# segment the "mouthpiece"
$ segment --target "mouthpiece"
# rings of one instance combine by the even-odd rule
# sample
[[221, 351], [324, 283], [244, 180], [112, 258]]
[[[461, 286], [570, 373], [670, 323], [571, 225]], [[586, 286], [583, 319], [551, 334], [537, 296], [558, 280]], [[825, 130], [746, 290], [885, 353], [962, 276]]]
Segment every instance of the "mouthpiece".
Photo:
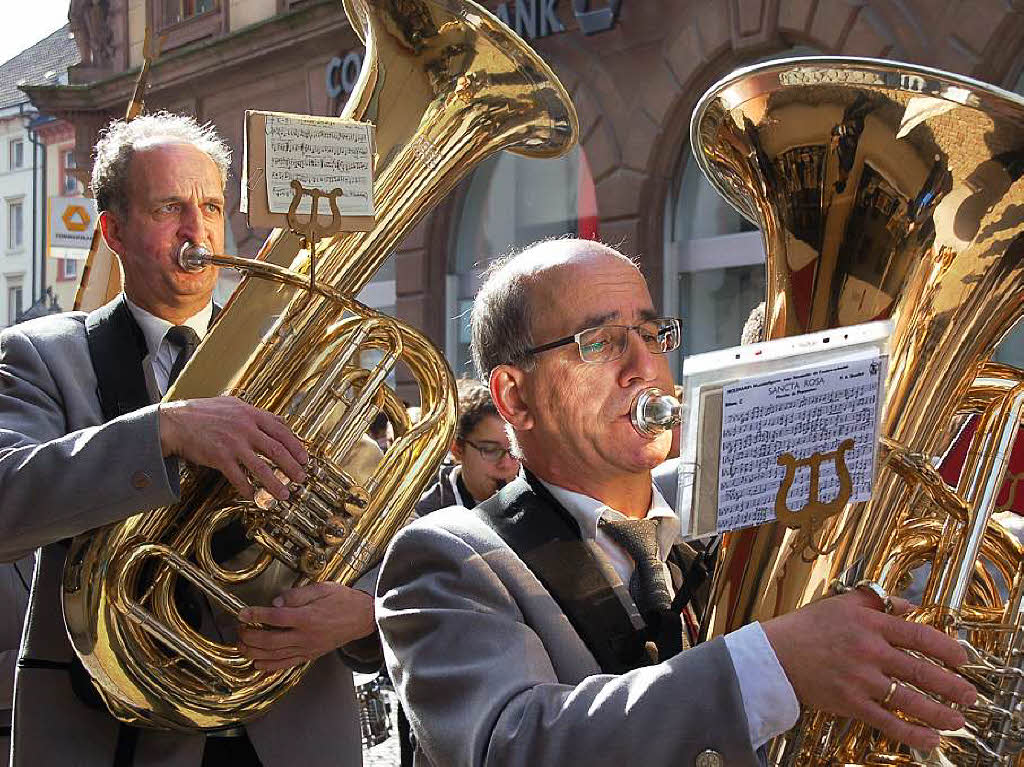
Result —
[[206, 247], [189, 242], [185, 242], [181, 247], [178, 258], [179, 265], [184, 271], [193, 273], [201, 271], [207, 265], [208, 259], [213, 255]]
[[631, 420], [634, 427], [640, 434], [652, 437], [681, 423], [683, 406], [675, 397], [663, 392], [659, 389], [653, 387], [644, 390], [639, 393], [634, 401], [631, 411]]

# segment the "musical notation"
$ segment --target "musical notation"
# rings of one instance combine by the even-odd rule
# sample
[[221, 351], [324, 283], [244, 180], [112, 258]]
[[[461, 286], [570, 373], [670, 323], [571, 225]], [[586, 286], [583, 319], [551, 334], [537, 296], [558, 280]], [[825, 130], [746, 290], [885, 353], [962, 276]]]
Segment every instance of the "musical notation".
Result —
[[[881, 356], [875, 355], [824, 366], [745, 379], [723, 386], [721, 453], [719, 465], [718, 528], [726, 531], [774, 520], [775, 500], [786, 471], [776, 460], [781, 453], [790, 453], [799, 459], [834, 451], [846, 439], [854, 439], [854, 447], [844, 456], [853, 482], [852, 502], [866, 500], [870, 495], [876, 453], [879, 405], [884, 366]], [[800, 467], [787, 497], [788, 508], [795, 511], [807, 505], [810, 497], [811, 479], [809, 467]], [[818, 481], [818, 500], [825, 502], [837, 498], [840, 483], [833, 460], [820, 463]]]
[[[343, 191], [338, 198], [339, 212], [343, 215], [370, 215], [374, 214], [372, 163], [373, 144], [370, 125], [336, 118], [289, 115], [268, 115], [266, 119], [266, 170], [268, 205], [271, 213], [287, 213], [293, 197], [292, 180], [298, 180], [305, 188], [315, 188], [327, 193], [339, 188]], [[320, 213], [330, 215], [329, 201], [323, 197], [317, 206]], [[296, 212], [303, 214], [310, 213], [311, 201], [304, 198]]]

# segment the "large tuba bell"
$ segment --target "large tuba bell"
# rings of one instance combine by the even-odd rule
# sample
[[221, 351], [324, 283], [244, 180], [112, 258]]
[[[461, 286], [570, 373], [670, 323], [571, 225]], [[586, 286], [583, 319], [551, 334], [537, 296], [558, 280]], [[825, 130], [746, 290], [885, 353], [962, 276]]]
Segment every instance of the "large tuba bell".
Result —
[[[349, 585], [378, 561], [449, 445], [454, 426], [454, 388], [447, 362], [422, 334], [355, 301], [355, 296], [418, 220], [478, 162], [503, 148], [534, 157], [556, 157], [574, 144], [579, 126], [568, 94], [539, 56], [495, 17], [469, 0], [345, 0], [345, 10], [368, 50], [360, 79], [342, 115], [376, 123], [375, 224], [372, 231], [337, 235], [317, 251], [314, 282], [309, 255], [295, 235], [277, 230], [254, 262], [214, 255], [214, 261], [245, 267], [255, 276], [246, 277], [167, 397], [173, 400], [231, 393], [281, 416], [310, 449], [309, 479], [283, 504], [259, 491], [254, 502], [242, 501], [218, 472], [190, 467], [183, 471], [179, 504], [142, 514], [75, 539], [68, 555], [63, 587], [65, 620], [73, 645], [114, 716], [134, 724], [175, 729], [215, 729], [258, 716], [297, 683], [308, 666], [282, 671], [260, 672], [234, 648], [195, 630], [178, 612], [175, 583], [185, 578], [227, 616], [285, 586], [329, 580]], [[419, 382], [423, 418], [413, 426], [385, 381], [399, 363]], [[399, 438], [379, 463], [362, 448], [365, 429], [382, 408], [398, 425]], [[240, 522], [256, 544], [226, 563], [213, 557], [210, 544], [218, 530]], [[381, 361], [363, 368], [368, 357]]]
[[[796, 728], [772, 744], [772, 763], [796, 765], [1009, 764], [1023, 746], [1021, 653], [1024, 649], [1020, 544], [990, 519], [1024, 402], [1021, 372], [986, 363], [998, 343], [1024, 312], [1024, 99], [966, 78], [910, 65], [864, 59], [812, 58], [776, 61], [735, 72], [713, 87], [698, 103], [690, 132], [697, 162], [720, 194], [763, 231], [767, 255], [766, 333], [770, 339], [891, 317], [894, 324], [886, 398], [882, 409], [880, 467], [870, 502], [849, 504], [827, 521], [809, 544], [799, 528], [775, 523], [726, 535], [703, 632], [709, 637], [795, 609], [825, 594], [834, 578], [849, 584], [866, 577], [897, 594], [914, 578], [924, 582], [922, 607], [910, 617], [961, 638], [972, 661], [963, 670], [981, 694], [962, 731], [944, 734], [937, 754], [916, 754], [862, 725], [806, 710]], [[957, 491], [947, 487], [934, 469], [967, 412], [982, 414]]]

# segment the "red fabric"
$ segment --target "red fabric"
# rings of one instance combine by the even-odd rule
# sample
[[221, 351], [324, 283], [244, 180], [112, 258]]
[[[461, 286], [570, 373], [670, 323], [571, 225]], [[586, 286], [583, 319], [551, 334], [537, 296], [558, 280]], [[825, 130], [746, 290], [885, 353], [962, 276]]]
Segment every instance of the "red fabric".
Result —
[[[997, 510], [1011, 510], [1019, 514], [1024, 514], [1024, 488], [1017, 488], [1017, 478], [1024, 479], [1024, 427], [1019, 432], [1011, 451], [1010, 460], [1005, 481], [997, 499]], [[949, 485], [955, 487], [966, 460], [967, 454], [978, 423], [978, 416], [972, 416], [971, 420], [958, 436], [956, 441], [945, 457], [939, 469], [940, 474]]]

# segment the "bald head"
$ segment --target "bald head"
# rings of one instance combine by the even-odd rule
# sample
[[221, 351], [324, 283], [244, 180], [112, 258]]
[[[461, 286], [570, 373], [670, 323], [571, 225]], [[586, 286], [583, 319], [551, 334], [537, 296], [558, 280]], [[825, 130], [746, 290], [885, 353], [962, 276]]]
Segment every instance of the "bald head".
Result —
[[508, 364], [527, 369], [532, 368], [532, 360], [528, 350], [533, 347], [534, 320], [539, 307], [557, 304], [558, 298], [556, 287], [561, 281], [554, 278], [558, 273], [617, 260], [637, 269], [633, 261], [609, 246], [592, 240], [574, 239], [551, 239], [532, 244], [523, 250], [492, 262], [485, 275], [484, 283], [475, 299], [471, 319], [471, 351], [479, 375], [485, 382], [496, 365]]

